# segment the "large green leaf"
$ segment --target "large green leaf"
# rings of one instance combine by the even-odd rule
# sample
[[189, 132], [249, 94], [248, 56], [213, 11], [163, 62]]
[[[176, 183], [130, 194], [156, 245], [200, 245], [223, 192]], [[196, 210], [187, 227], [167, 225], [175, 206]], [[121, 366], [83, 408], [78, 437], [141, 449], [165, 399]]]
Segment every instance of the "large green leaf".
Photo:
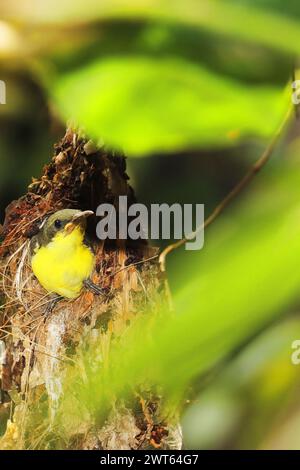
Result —
[[[272, 86], [281, 84], [290, 74], [289, 58], [283, 54], [297, 51], [300, 38], [298, 24], [291, 16], [281, 15], [269, 5], [264, 5], [265, 9], [251, 7], [245, 8], [232, 0], [224, 2], [214, 1], [188, 2], [150, 0], [139, 2], [135, 0], [103, 2], [71, 2], [62, 0], [55, 10], [46, 0], [41, 8], [39, 2], [32, 7], [33, 19], [66, 22], [75, 20], [119, 18], [136, 21], [127, 23], [127, 28], [123, 25], [112, 23], [101, 24], [102, 41], [91, 41], [83, 51], [76, 48], [71, 60], [61, 56], [57, 76], [51, 76], [48, 85], [60, 113], [67, 120], [71, 119], [94, 138], [103, 140], [106, 144], [122, 148], [128, 155], [139, 155], [157, 152], [168, 152], [206, 146], [226, 146], [248, 137], [270, 137], [281, 115], [282, 105], [280, 90]], [[270, 46], [281, 51], [279, 65], [266, 52]], [[144, 23], [150, 18], [155, 20], [156, 28]], [[196, 52], [207, 49], [207, 54]], [[262, 53], [258, 47], [265, 46]], [[223, 37], [227, 38], [222, 48]], [[276, 71], [280, 66], [281, 72]]]
[[201, 66], [179, 58], [156, 58], [140, 55], [136, 56], [105, 57], [93, 62], [87, 66], [60, 76], [56, 83], [50, 82], [54, 98], [64, 118], [72, 118], [94, 138], [103, 138], [106, 143], [122, 148], [129, 155], [138, 155], [154, 152], [169, 151], [200, 146], [229, 145], [241, 138], [254, 136], [265, 137], [270, 136], [281, 118], [284, 104], [282, 93], [276, 88], [254, 85], [245, 85], [224, 76], [219, 76]]
[[[123, 396], [131, 386], [145, 380], [151, 383], [158, 383], [171, 394], [181, 392], [188, 383], [222, 359], [276, 317], [299, 296], [300, 272], [299, 268], [300, 246], [300, 174], [297, 161], [291, 166], [270, 179], [262, 180], [263, 184], [252, 193], [248, 201], [239, 208], [233, 216], [229, 216], [213, 227], [203, 251], [193, 255], [194, 278], [186, 278], [186, 282], [174, 297], [176, 312], [173, 316], [166, 313], [153, 322], [153, 318], [141, 317], [122, 337], [110, 352], [109, 366], [103, 370], [101, 360], [101, 344], [97, 343], [84, 353], [86, 364], [87, 377], [82, 383], [77, 370], [71, 368], [65, 385], [66, 391], [64, 400], [68, 400], [68, 391], [75, 387], [81, 402], [101, 413], [105, 410], [105, 401], [113, 396]], [[180, 269], [185, 272], [186, 267], [181, 260]]]

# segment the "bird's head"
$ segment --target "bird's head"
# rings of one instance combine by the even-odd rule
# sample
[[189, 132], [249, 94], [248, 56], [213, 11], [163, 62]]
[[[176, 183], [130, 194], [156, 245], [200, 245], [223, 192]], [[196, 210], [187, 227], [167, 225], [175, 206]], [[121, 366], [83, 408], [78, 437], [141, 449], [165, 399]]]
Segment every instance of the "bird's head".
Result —
[[51, 241], [58, 233], [65, 235], [70, 234], [76, 227], [84, 234], [86, 227], [86, 221], [88, 216], [93, 215], [93, 212], [89, 210], [82, 211], [75, 209], [64, 209], [59, 211], [58, 211], [48, 217], [42, 224], [39, 231], [38, 236], [38, 241], [40, 245], [45, 245]]

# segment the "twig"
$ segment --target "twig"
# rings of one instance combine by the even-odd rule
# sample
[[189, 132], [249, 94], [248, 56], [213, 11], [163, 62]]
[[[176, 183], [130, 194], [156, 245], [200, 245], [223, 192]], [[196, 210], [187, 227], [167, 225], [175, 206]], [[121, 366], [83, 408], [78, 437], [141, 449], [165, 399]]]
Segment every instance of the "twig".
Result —
[[[284, 118], [275, 134], [261, 156], [238, 183], [216, 207], [207, 219], [193, 232], [184, 238], [175, 243], [169, 245], [160, 253], [159, 260], [160, 268], [163, 274], [166, 275], [166, 259], [167, 255], [187, 242], [195, 238], [197, 234], [211, 224], [223, 211], [237, 195], [241, 192], [268, 161], [281, 136], [283, 131], [290, 119], [293, 110], [293, 106], [290, 106]], [[172, 308], [171, 292], [166, 277], [165, 278], [165, 287], [170, 307]]]
[[129, 265], [124, 266], [113, 273], [110, 274], [109, 277], [113, 277], [114, 276], [120, 272], [122, 271], [138, 265], [143, 264], [159, 257], [158, 253], [157, 255], [155, 255], [146, 259], [141, 260], [137, 262], [129, 264]]

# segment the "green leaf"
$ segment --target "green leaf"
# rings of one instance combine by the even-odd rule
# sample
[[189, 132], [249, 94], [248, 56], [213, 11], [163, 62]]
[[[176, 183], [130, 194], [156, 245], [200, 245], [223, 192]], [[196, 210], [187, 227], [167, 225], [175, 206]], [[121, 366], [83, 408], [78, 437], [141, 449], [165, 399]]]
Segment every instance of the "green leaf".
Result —
[[[176, 313], [172, 315], [165, 312], [154, 321], [152, 316], [139, 318], [112, 348], [109, 359], [109, 367], [102, 369], [101, 358], [101, 341], [84, 353], [86, 362], [85, 370], [89, 371], [92, 363], [93, 369], [84, 384], [80, 382], [77, 370], [72, 371], [66, 382], [64, 398], [68, 401], [68, 389], [74, 387], [74, 378], [81, 402], [101, 413], [105, 411], [105, 402], [113, 396], [121, 397], [127, 394], [130, 387], [144, 381], [161, 384], [169, 398], [183, 391], [190, 382], [224, 358], [256, 333], [265, 327], [299, 297], [300, 272], [299, 268], [300, 248], [300, 174], [297, 160], [269, 179], [262, 179], [262, 184], [252, 192], [247, 202], [241, 205], [233, 216], [229, 216], [212, 227], [207, 236], [208, 241], [201, 252], [193, 252], [194, 278], [187, 277], [185, 285], [174, 295]], [[180, 269], [189, 273], [181, 260]]]
[[51, 82], [54, 98], [64, 118], [71, 118], [95, 139], [102, 139], [110, 145], [120, 147], [129, 155], [138, 155], [156, 152], [166, 152], [202, 146], [230, 145], [242, 138], [254, 136], [269, 137], [274, 131], [281, 117], [285, 104], [282, 93], [277, 88], [255, 85], [245, 85], [224, 76], [219, 76], [201, 66], [179, 58], [156, 58], [140, 55], [133, 56], [105, 57], [75, 71], [64, 74], [55, 83]]
[[300, 272], [298, 268], [300, 253], [300, 173], [297, 160], [288, 168], [280, 168], [276, 175], [271, 178], [262, 180], [262, 184], [255, 188], [248, 200], [234, 214], [218, 222], [206, 235], [208, 239], [202, 251], [191, 254], [190, 261], [193, 265], [193, 270], [186, 269], [183, 252], [179, 268], [187, 274], [186, 282], [175, 295], [175, 303], [177, 314], [173, 319], [167, 318], [163, 329], [161, 323], [154, 336], [155, 342], [154, 347], [162, 364], [160, 381], [171, 384], [176, 387], [176, 381], [183, 383], [203, 371], [215, 361], [225, 356], [235, 347], [281, 312], [294, 299], [299, 297]]

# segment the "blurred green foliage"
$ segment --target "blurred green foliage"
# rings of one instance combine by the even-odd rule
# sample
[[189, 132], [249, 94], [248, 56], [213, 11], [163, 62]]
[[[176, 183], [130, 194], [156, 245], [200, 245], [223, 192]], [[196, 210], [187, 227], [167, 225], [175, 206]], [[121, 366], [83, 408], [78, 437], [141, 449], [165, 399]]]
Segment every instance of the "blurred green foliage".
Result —
[[[87, 380], [77, 383], [78, 377], [75, 373], [76, 385], [68, 382], [73, 373], [67, 374], [67, 386], [81, 394], [79, 401], [104, 413], [107, 396], [119, 396], [129, 391], [133, 385], [145, 382], [156, 383], [167, 390], [167, 397], [179, 396], [190, 381], [213, 366], [255, 333], [266, 326], [294, 301], [299, 297], [299, 281], [298, 258], [300, 249], [299, 194], [300, 172], [296, 171], [299, 164], [298, 158], [271, 178], [263, 187], [257, 189], [234, 215], [226, 217], [212, 228], [212, 233], [203, 253], [194, 255], [193, 277], [182, 259], [177, 267], [188, 275], [186, 281], [174, 296], [176, 315], [170, 315], [164, 312], [153, 325], [153, 318], [149, 319], [150, 329], [146, 318], [138, 319], [135, 326], [129, 329], [111, 355], [109, 368], [102, 370], [103, 365], [101, 359]], [[85, 371], [91, 357], [102, 357], [100, 344], [87, 348]], [[290, 364], [290, 355], [285, 358]], [[70, 393], [65, 393], [65, 401]]]
[[284, 427], [278, 425], [284, 421], [288, 421], [289, 416], [298, 406], [298, 400], [300, 385], [299, 369], [286, 359], [291, 353], [290, 346], [300, 328], [299, 318], [295, 315], [270, 327], [255, 338], [234, 359], [223, 364], [219, 371], [218, 377], [211, 381], [203, 392], [198, 395], [191, 406], [186, 410], [182, 422], [187, 448], [240, 448], [244, 449], [263, 448], [282, 448], [283, 444], [285, 448], [300, 448], [299, 434], [292, 429], [286, 442], [283, 442], [283, 436], [288, 434], [288, 426]]
[[[300, 39], [297, 24], [270, 11], [248, 6], [247, 10], [236, 2], [196, 2], [192, 0], [186, 2], [153, 0], [145, 2], [127, 1], [72, 3], [63, 0], [57, 9], [53, 9], [50, 2], [43, 2], [43, 9], [34, 8], [38, 20], [62, 22], [67, 19], [85, 18], [85, 13], [95, 21], [102, 18], [142, 19], [147, 22], [138, 24], [136, 37], [121, 26], [107, 39], [97, 44], [97, 58], [87, 59], [67, 70], [56, 69], [43, 74], [49, 89], [63, 118], [70, 118], [93, 137], [116, 147], [123, 148], [128, 155], [136, 155], [195, 148], [201, 145], [226, 145], [242, 138], [255, 136], [264, 137], [271, 135], [283, 111], [282, 87], [274, 88], [272, 76], [268, 85], [257, 83], [251, 87], [236, 79], [227, 77], [228, 63], [235, 62], [224, 46], [222, 54], [230, 60], [222, 60], [226, 72], [207, 70], [201, 63], [201, 53], [196, 54], [197, 49], [205, 50], [210, 41], [218, 43], [221, 33], [249, 42], [278, 50], [290, 54], [295, 52], [294, 45]], [[215, 35], [202, 42], [196, 30], [199, 26]], [[254, 56], [250, 69], [258, 69]], [[284, 34], [272, 34], [278, 29], [284, 29]], [[184, 27], [188, 31], [183, 42], [182, 38]], [[242, 43], [239, 51], [241, 56], [245, 48]], [[151, 27], [148, 21], [161, 23]], [[292, 68], [287, 67], [285, 81]], [[171, 28], [169, 24], [181, 26]]]
[[[58, 2], [26, 0], [3, 3], [0, 7], [12, 30], [0, 23], [0, 37], [8, 40], [0, 48], [1, 78], [8, 81], [8, 106], [0, 108], [1, 199], [7, 201], [23, 192], [28, 176], [48, 160], [49, 141], [58, 135], [63, 121], [70, 119], [96, 139], [144, 159], [129, 159], [130, 172], [142, 201], [204, 202], [209, 210], [222, 198], [261, 152], [262, 145], [271, 137], [289, 104], [291, 89], [286, 87], [299, 51], [300, 37], [300, 4], [294, 0], [284, 4], [278, 0], [233, 1], [159, 0], [62, 1]], [[299, 336], [299, 310], [300, 200], [299, 146], [296, 128], [245, 196], [241, 194], [234, 206], [207, 231], [204, 251], [197, 253], [177, 252], [169, 265], [176, 311], [173, 317], [162, 311], [151, 327], [144, 318], [132, 326], [112, 352], [109, 369], [104, 370], [98, 345], [89, 344], [78, 358], [89, 371], [91, 356], [97, 360], [84, 382], [79, 369], [70, 368], [57, 420], [74, 426], [75, 418], [83, 419], [85, 408], [93, 409], [101, 418], [111, 395], [126, 396], [133, 385], [144, 381], [161, 384], [169, 406], [180, 399], [191, 383], [199, 395], [183, 419], [187, 445], [191, 447], [227, 447], [276, 446], [287, 437], [273, 436], [270, 423], [280, 431], [282, 422], [297, 405], [294, 395], [299, 388], [298, 370], [290, 362], [290, 342]], [[295, 311], [295, 318], [280, 322], [280, 316]], [[268, 328], [276, 319], [278, 326]]]
[[[284, 100], [278, 90], [262, 86], [246, 87], [225, 77], [219, 77], [200, 67], [178, 59], [150, 59], [144, 56], [128, 57], [121, 56], [101, 60], [59, 79], [53, 94], [65, 117], [71, 116], [78, 122], [95, 138], [101, 138], [117, 147], [122, 147], [129, 156], [155, 152], [180, 150], [194, 148], [200, 145], [225, 145], [243, 137], [256, 135], [264, 137], [270, 136], [283, 112]], [[86, 83], [87, 90], [83, 90]]]

